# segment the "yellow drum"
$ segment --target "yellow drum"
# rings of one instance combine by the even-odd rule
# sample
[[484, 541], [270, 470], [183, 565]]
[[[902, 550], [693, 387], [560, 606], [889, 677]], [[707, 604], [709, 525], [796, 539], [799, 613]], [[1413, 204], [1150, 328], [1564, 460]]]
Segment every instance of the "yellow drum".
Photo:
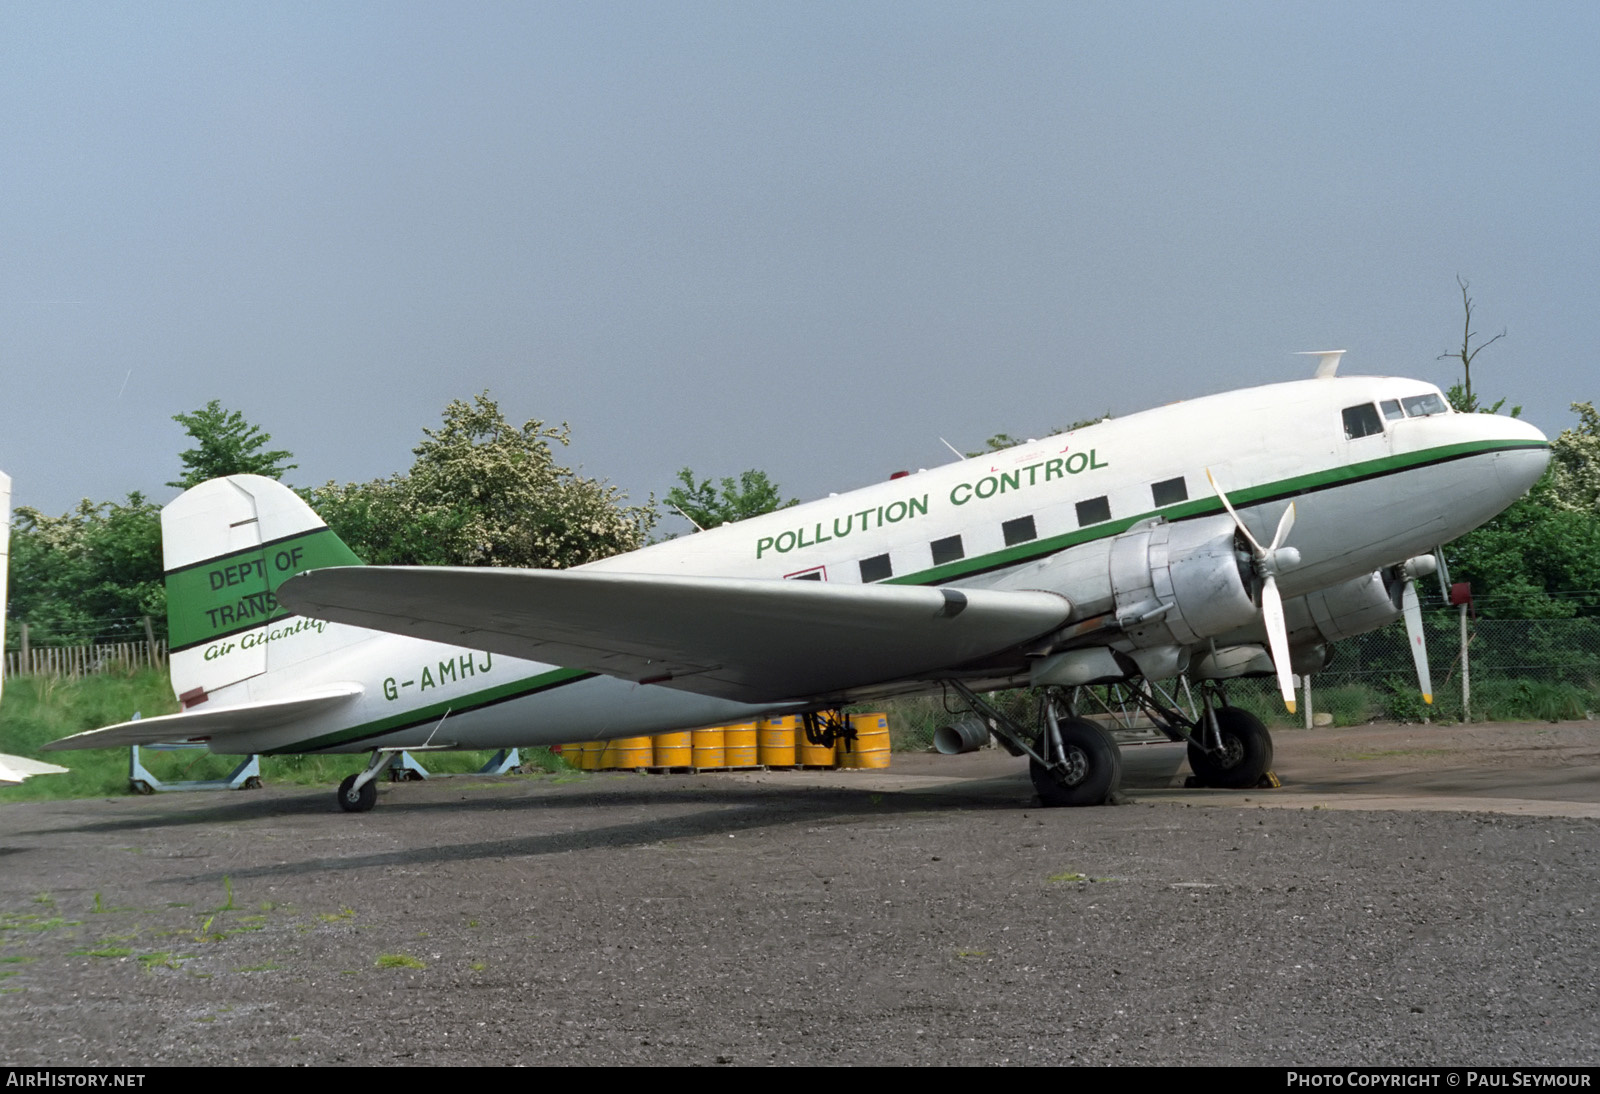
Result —
[[654, 744], [653, 739], [647, 736], [621, 739], [610, 742], [607, 754], [612, 756], [613, 761], [609, 766], [619, 769], [634, 769], [648, 767], [653, 764]]
[[699, 768], [721, 768], [726, 766], [725, 736], [723, 726], [692, 731], [692, 766]]
[[758, 759], [760, 764], [772, 767], [793, 767], [797, 761], [796, 744], [797, 736], [800, 732], [798, 716], [793, 715], [764, 716], [758, 722]]
[[[803, 727], [797, 718], [796, 740], [799, 765], [813, 767], [836, 767], [836, 755], [833, 747], [814, 745], [806, 739]], [[819, 712], [833, 717], [837, 716], [835, 712]]]
[[758, 737], [757, 724], [754, 720], [730, 725], [724, 726], [725, 756], [726, 767], [734, 768], [752, 768], [758, 766]]
[[890, 763], [890, 738], [886, 715], [882, 713], [851, 714], [850, 723], [856, 734], [856, 738], [850, 751], [844, 751], [844, 741], [839, 742], [839, 762], [841, 767], [856, 769], [875, 769], [888, 767]]
[[654, 765], [661, 767], [686, 767], [691, 765], [692, 755], [692, 735], [688, 730], [658, 735], [654, 739]]

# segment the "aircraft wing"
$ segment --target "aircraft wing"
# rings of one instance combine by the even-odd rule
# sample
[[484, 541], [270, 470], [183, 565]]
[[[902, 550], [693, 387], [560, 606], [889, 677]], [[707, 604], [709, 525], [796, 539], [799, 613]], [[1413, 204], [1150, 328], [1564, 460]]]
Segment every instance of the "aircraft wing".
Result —
[[19, 784], [31, 777], [41, 775], [66, 773], [68, 769], [57, 765], [9, 754], [0, 754], [0, 785], [12, 785]]
[[330, 686], [284, 699], [271, 699], [209, 710], [195, 709], [175, 714], [129, 721], [72, 735], [43, 745], [44, 750], [75, 750], [175, 742], [212, 742], [229, 734], [275, 727], [346, 703], [363, 693], [362, 685], [351, 683]]
[[426, 567], [341, 567], [309, 571], [284, 582], [276, 596], [292, 610], [305, 615], [746, 702], [828, 697], [855, 686], [927, 676], [1048, 634], [1068, 618], [1071, 603], [1054, 593], [654, 575], [605, 572]]

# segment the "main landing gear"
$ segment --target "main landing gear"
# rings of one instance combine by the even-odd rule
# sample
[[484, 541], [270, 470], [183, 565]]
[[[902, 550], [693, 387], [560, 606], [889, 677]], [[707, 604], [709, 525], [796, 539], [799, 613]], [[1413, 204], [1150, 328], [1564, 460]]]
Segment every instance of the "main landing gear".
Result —
[[[1093, 701], [1113, 715], [1117, 714], [1091, 688], [1037, 688], [1038, 710], [1031, 726], [1023, 725], [957, 680], [947, 682], [1011, 754], [1029, 757], [1030, 776], [1041, 803], [1047, 807], [1107, 804], [1116, 798], [1122, 774], [1121, 749], [1101, 725], [1077, 714], [1082, 703]], [[1143, 679], [1115, 687], [1124, 715], [1132, 708], [1172, 741], [1186, 743], [1193, 778], [1189, 785], [1244, 790], [1272, 780], [1273, 742], [1262, 721], [1244, 710], [1230, 706], [1219, 682], [1206, 680], [1198, 685], [1199, 708], [1194, 717], [1184, 714], [1172, 697]]]

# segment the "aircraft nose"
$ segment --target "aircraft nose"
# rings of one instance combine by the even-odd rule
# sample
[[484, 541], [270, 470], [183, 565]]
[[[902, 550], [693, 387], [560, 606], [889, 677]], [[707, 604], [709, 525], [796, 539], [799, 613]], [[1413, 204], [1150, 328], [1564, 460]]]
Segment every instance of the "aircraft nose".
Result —
[[1519, 498], [1531, 488], [1544, 473], [1550, 459], [1549, 441], [1542, 432], [1530, 424], [1514, 419], [1503, 419], [1502, 438], [1516, 446], [1506, 448], [1497, 453], [1495, 464], [1496, 477], [1508, 500]]

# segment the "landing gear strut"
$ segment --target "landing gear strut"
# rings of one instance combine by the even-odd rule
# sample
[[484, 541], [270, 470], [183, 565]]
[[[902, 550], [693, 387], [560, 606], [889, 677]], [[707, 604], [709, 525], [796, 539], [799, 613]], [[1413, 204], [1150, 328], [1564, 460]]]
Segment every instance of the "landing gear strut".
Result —
[[1194, 718], [1184, 714], [1173, 697], [1144, 679], [1118, 689], [1122, 704], [1137, 707], [1159, 731], [1175, 742], [1186, 741], [1189, 761], [1194, 777], [1192, 785], [1231, 789], [1245, 789], [1259, 786], [1269, 775], [1273, 758], [1273, 743], [1265, 725], [1251, 713], [1229, 705], [1220, 681], [1202, 681], [1193, 689], [1199, 693], [1200, 708]]
[[376, 780], [402, 754], [397, 750], [379, 750], [374, 751], [366, 768], [360, 773], [351, 775], [342, 781], [335, 796], [339, 806], [345, 812], [368, 812], [376, 805], [377, 791]]
[[1039, 714], [1031, 732], [957, 680], [948, 682], [1012, 755], [1030, 757], [1030, 776], [1042, 804], [1048, 807], [1107, 804], [1115, 793], [1121, 780], [1121, 756], [1119, 746], [1099, 725], [1070, 713], [1064, 719], [1058, 712], [1058, 689], [1041, 689]]

